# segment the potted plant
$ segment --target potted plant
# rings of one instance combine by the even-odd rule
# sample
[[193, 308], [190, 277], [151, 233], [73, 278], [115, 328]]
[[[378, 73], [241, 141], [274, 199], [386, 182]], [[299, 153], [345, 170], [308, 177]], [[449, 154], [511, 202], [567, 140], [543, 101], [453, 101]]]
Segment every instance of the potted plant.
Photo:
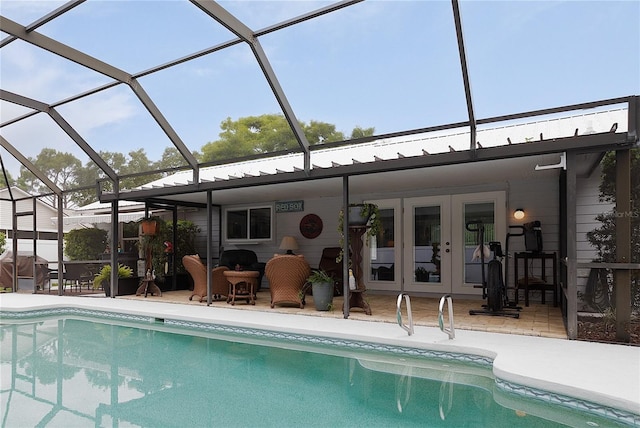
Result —
[[[368, 245], [371, 237], [376, 236], [383, 228], [378, 207], [376, 204], [368, 203], [363, 203], [359, 204], [349, 204], [349, 226], [364, 225], [368, 226], [365, 236], [366, 242]], [[344, 236], [343, 232], [345, 212], [342, 208], [339, 213], [338, 222], [339, 244], [341, 249], [344, 245]], [[339, 254], [336, 260], [339, 263], [342, 259], [343, 253], [342, 249]]]
[[308, 279], [311, 284], [313, 297], [315, 306], [318, 311], [327, 311], [332, 305], [334, 290], [334, 279], [326, 271], [319, 269], [314, 269]]
[[[106, 296], [109, 297], [111, 296], [111, 266], [112, 265], [108, 264], [103, 266], [98, 274], [96, 274], [93, 283], [93, 288], [96, 289], [102, 285], [105, 291]], [[133, 278], [133, 270], [129, 266], [118, 264], [118, 271], [119, 285], [118, 290], [120, 294], [122, 291], [120, 285], [120, 279]]]
[[153, 236], [157, 234], [159, 230], [159, 222], [160, 218], [156, 216], [151, 216], [140, 219], [140, 235]]
[[415, 269], [415, 278], [416, 282], [429, 282], [429, 280], [430, 272], [426, 270], [427, 269], [423, 267], [419, 267]]
[[[150, 269], [160, 275], [164, 270], [164, 243], [164, 235], [167, 228], [166, 222], [160, 217], [156, 216], [150, 216], [139, 220], [139, 239], [138, 243], [139, 257], [145, 260], [145, 272]], [[151, 262], [151, 267], [147, 264]]]

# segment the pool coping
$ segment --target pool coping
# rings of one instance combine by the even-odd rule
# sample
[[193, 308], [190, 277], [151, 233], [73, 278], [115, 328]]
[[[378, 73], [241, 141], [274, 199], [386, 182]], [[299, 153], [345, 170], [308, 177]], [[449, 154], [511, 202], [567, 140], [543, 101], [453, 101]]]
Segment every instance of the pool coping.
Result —
[[456, 330], [455, 339], [449, 340], [447, 335], [433, 327], [415, 326], [415, 334], [410, 336], [396, 324], [254, 311], [240, 311], [218, 307], [196, 306], [185, 307], [169, 303], [148, 301], [143, 303], [124, 299], [99, 299], [10, 293], [0, 295], [0, 312], [19, 312], [52, 309], [73, 308], [91, 311], [104, 311], [150, 318], [162, 318], [198, 323], [212, 323], [234, 327], [265, 330], [304, 335], [317, 335], [333, 339], [369, 342], [434, 351], [467, 354], [493, 359], [493, 373], [498, 381], [595, 403], [640, 416], [640, 347], [464, 330]]

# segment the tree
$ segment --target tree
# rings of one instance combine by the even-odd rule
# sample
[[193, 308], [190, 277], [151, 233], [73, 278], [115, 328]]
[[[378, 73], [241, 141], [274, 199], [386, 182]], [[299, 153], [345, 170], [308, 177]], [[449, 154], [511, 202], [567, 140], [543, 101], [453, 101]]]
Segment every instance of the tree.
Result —
[[[597, 249], [599, 259], [604, 262], [615, 262], [616, 249], [615, 240], [615, 220], [618, 215], [630, 215], [632, 232], [631, 240], [632, 250], [632, 263], [640, 263], [640, 208], [637, 203], [640, 199], [640, 149], [631, 149], [631, 195], [632, 207], [636, 207], [632, 213], [618, 213], [617, 210], [598, 214], [595, 218], [603, 224], [594, 230], [587, 233], [587, 239]], [[615, 152], [608, 152], [602, 160], [602, 171], [600, 187], [600, 202], [616, 203], [616, 187], [615, 183], [616, 173], [615, 169], [616, 159]]]
[[[97, 195], [95, 187], [97, 179], [105, 179], [107, 176], [90, 158], [77, 174], [77, 186], [82, 187], [89, 186], [89, 188], [75, 192], [71, 195], [72, 201], [79, 206], [88, 204], [97, 200]], [[103, 151], [99, 151], [98, 156], [116, 172], [126, 164], [126, 158], [122, 153]], [[104, 185], [105, 190], [113, 190], [112, 182], [107, 181]]]
[[0, 254], [1, 254], [5, 251], [4, 246], [6, 243], [5, 234], [2, 232], [0, 232]]
[[[117, 152], [101, 151], [97, 153], [104, 161], [108, 165], [112, 168], [117, 175], [121, 176], [143, 172], [152, 171], [162, 167], [155, 163], [152, 163], [147, 156], [143, 148], [131, 151], [126, 155]], [[93, 202], [98, 198], [95, 189], [96, 179], [105, 180], [102, 185], [103, 190], [108, 191], [113, 191], [113, 184], [110, 180], [106, 180], [108, 176], [90, 159], [77, 175], [77, 186], [91, 186], [91, 188], [76, 192], [72, 195], [72, 199], [77, 205], [81, 206]], [[130, 189], [160, 178], [161, 174], [150, 173], [121, 178], [119, 183], [120, 189]]]
[[[259, 116], [252, 116], [241, 118], [234, 122], [230, 117], [221, 123], [222, 131], [219, 135], [219, 140], [205, 144], [202, 148], [202, 162], [236, 158], [249, 155], [299, 149], [299, 145], [285, 117], [280, 114], [267, 114]], [[314, 145], [345, 140], [344, 134], [336, 130], [335, 125], [317, 121], [312, 121], [308, 124], [301, 121], [300, 125], [310, 145]], [[359, 137], [373, 135], [374, 128], [364, 128], [356, 127], [351, 135]]]
[[[78, 172], [82, 166], [80, 160], [70, 153], [58, 152], [56, 149], [44, 148], [35, 159], [29, 158], [33, 165], [59, 187], [63, 189], [76, 187], [77, 182], [77, 176]], [[17, 183], [18, 187], [32, 194], [41, 194], [50, 192], [51, 190], [25, 167], [21, 166], [20, 171], [20, 175]], [[63, 207], [67, 208], [70, 201], [69, 196], [65, 195], [63, 198]], [[57, 206], [57, 197], [49, 197], [49, 201], [53, 207]]]
[[[150, 172], [155, 170], [155, 166], [149, 159], [146, 154], [145, 150], [143, 148], [128, 152], [128, 160], [124, 166], [117, 171], [119, 175], [123, 175], [134, 174], [144, 172]], [[120, 189], [131, 189], [142, 185], [154, 180], [161, 178], [160, 174], [154, 173], [156, 174], [144, 174], [123, 178], [120, 181]]]
[[[587, 239], [596, 250], [598, 255], [598, 261], [611, 263], [616, 262], [616, 218], [621, 215], [629, 216], [631, 221], [631, 263], [640, 263], [640, 208], [638, 204], [640, 200], [640, 149], [631, 149], [631, 198], [633, 211], [629, 213], [622, 213], [617, 210], [601, 213], [596, 216], [596, 220], [601, 221], [601, 226], [587, 233]], [[616, 204], [616, 152], [607, 152], [601, 163], [602, 171], [600, 187], [600, 201]], [[640, 275], [639, 271], [633, 271], [631, 277], [632, 306], [637, 308], [640, 304]]]
[[[155, 163], [155, 169], [164, 169], [180, 167], [187, 165], [187, 161], [185, 159], [181, 154], [176, 147], [173, 146], [165, 148], [163, 152], [161, 159]], [[200, 156], [199, 153], [196, 151], [191, 152], [197, 160]]]
[[13, 183], [13, 179], [10, 174], [9, 171], [6, 171], [7, 176], [5, 181], [5, 175], [0, 172], [0, 189], [8, 187], [7, 181], [9, 181], [9, 183]]
[[351, 135], [351, 139], [355, 139], [362, 138], [375, 135], [374, 134], [375, 128], [371, 127], [372, 128], [363, 128], [359, 126], [356, 126], [352, 131]]

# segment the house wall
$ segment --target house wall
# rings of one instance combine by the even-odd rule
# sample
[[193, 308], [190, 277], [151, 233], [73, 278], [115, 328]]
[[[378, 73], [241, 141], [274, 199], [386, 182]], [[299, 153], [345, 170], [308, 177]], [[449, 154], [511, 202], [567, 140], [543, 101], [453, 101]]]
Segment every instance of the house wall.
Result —
[[[507, 219], [508, 225], [519, 225], [538, 220], [541, 224], [543, 247], [543, 252], [555, 252], [559, 258], [559, 178], [555, 175], [535, 179], [510, 181], [507, 202]], [[510, 237], [509, 248], [509, 254], [525, 250], [524, 236]], [[525, 218], [521, 220], [513, 219], [513, 212], [518, 208], [522, 208], [525, 212]], [[515, 279], [511, 272], [515, 272], [511, 266], [507, 281], [509, 286], [514, 286]], [[552, 266], [546, 265], [546, 277], [551, 277], [553, 273]], [[541, 272], [537, 269], [529, 271], [530, 275], [539, 276]], [[512, 229], [510, 233], [519, 233], [519, 229]], [[521, 265], [518, 272], [523, 272]], [[513, 263], [513, 259], [510, 259], [509, 263]], [[536, 267], [540, 265], [537, 261]]]
[[[36, 226], [38, 231], [45, 232], [57, 232], [57, 225], [53, 223], [52, 218], [57, 217], [57, 210], [49, 206], [42, 203], [36, 203]], [[12, 204], [10, 201], [0, 200], [0, 230], [4, 231], [11, 230], [13, 226], [13, 217]], [[18, 229], [31, 231], [33, 228], [33, 216], [23, 216], [18, 218]], [[33, 204], [32, 200], [21, 200], [17, 202], [17, 213], [24, 212], [33, 211]], [[0, 196], [8, 197], [6, 191]]]
[[[180, 211], [178, 218], [191, 221], [199, 227], [201, 232], [196, 237], [194, 244], [197, 252], [202, 258], [206, 257], [207, 241], [207, 209], [194, 209], [192, 210]], [[220, 217], [218, 207], [213, 207], [212, 212], [212, 216], [213, 258], [216, 263], [219, 258], [219, 240], [220, 234], [219, 219]]]
[[[379, 193], [353, 194], [349, 197], [353, 203], [365, 200], [406, 198], [447, 194], [458, 194], [504, 190], [507, 195], [506, 201], [507, 223], [511, 225], [519, 225], [530, 221], [539, 220], [542, 225], [544, 252], [559, 252], [559, 182], [558, 173], [547, 172], [533, 179], [514, 180], [460, 187], [425, 188], [395, 193]], [[253, 244], [226, 245], [224, 249], [247, 248], [256, 252], [259, 261], [266, 262], [277, 253], [284, 253], [278, 248], [283, 236], [290, 235], [295, 237], [300, 249], [295, 253], [304, 255], [312, 268], [317, 267], [320, 260], [323, 248], [339, 246], [338, 221], [338, 213], [342, 204], [342, 196], [338, 197], [308, 198], [304, 200], [304, 212], [275, 213], [275, 222], [274, 237], [272, 241]], [[310, 213], [316, 214], [322, 219], [323, 225], [322, 233], [314, 239], [303, 238], [299, 230], [301, 218]], [[202, 233], [197, 242], [198, 250], [202, 256], [206, 253], [206, 211], [190, 212], [188, 218], [200, 226]], [[220, 236], [218, 212], [216, 208], [213, 213], [214, 239], [214, 258], [218, 257], [217, 250], [217, 237]], [[509, 250], [511, 254], [525, 249], [523, 237], [511, 237]], [[516, 208], [523, 208], [527, 216], [521, 221], [513, 219], [512, 215]], [[515, 282], [511, 272], [507, 280], [511, 286]], [[498, 237], [505, 250], [506, 237]], [[552, 276], [552, 266], [548, 265], [546, 275]], [[263, 280], [263, 286], [268, 287], [266, 276]], [[538, 271], [531, 274], [541, 275]]]
[[[12, 250], [13, 246], [13, 239], [8, 237], [12, 234], [13, 226], [13, 211], [12, 202], [8, 200], [9, 196], [7, 189], [2, 189], [0, 192], [0, 209], [0, 232], [4, 233], [6, 238], [5, 250]], [[52, 218], [57, 218], [57, 210], [49, 205], [37, 200], [36, 203], [36, 230], [40, 233], [44, 232], [57, 234], [57, 226], [52, 220]], [[54, 239], [44, 239], [39, 235], [36, 244], [36, 254], [52, 262], [49, 267], [52, 268], [57, 268], [58, 250], [58, 241]], [[18, 231], [27, 232], [33, 232], [33, 217], [32, 215], [18, 217]], [[18, 252], [33, 254], [34, 250], [32, 237], [26, 239], [22, 238], [18, 239]], [[19, 213], [24, 212], [33, 211], [33, 201], [30, 199], [16, 201], [16, 211]], [[16, 188], [12, 188], [14, 198], [23, 198], [29, 196], [23, 191]], [[51, 235], [46, 238], [51, 238]]]

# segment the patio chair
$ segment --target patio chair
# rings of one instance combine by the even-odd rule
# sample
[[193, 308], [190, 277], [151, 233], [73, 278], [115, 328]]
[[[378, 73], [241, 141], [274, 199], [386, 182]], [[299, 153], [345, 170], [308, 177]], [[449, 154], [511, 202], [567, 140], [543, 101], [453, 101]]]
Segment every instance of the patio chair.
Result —
[[[202, 302], [207, 296], [207, 284], [206, 267], [202, 262], [198, 255], [185, 255], [182, 260], [184, 267], [191, 276], [194, 283], [193, 291], [189, 298], [190, 301], [195, 296], [199, 296], [199, 302]], [[225, 266], [221, 266], [212, 269], [211, 274], [211, 292], [214, 300], [219, 300], [226, 299], [229, 293], [229, 289], [228, 282], [224, 276], [223, 272], [229, 269]]]
[[65, 289], [68, 284], [71, 289], [75, 288], [78, 292], [82, 291], [82, 287], [84, 286], [88, 289], [92, 288], [94, 276], [89, 268], [88, 264], [78, 263], [65, 263], [64, 266], [65, 273], [64, 274], [64, 282], [63, 286]]
[[343, 294], [343, 285], [344, 281], [343, 276], [343, 267], [342, 263], [335, 262], [340, 253], [341, 249], [340, 247], [328, 247], [323, 249], [323, 250], [319, 264], [319, 269], [324, 271], [334, 279], [334, 296], [339, 296]]
[[310, 266], [304, 257], [299, 255], [278, 255], [267, 262], [265, 269], [265, 273], [269, 281], [271, 297], [271, 308], [274, 308], [276, 304], [290, 304], [299, 305], [300, 309], [304, 308], [304, 296], [302, 290], [311, 272]]

